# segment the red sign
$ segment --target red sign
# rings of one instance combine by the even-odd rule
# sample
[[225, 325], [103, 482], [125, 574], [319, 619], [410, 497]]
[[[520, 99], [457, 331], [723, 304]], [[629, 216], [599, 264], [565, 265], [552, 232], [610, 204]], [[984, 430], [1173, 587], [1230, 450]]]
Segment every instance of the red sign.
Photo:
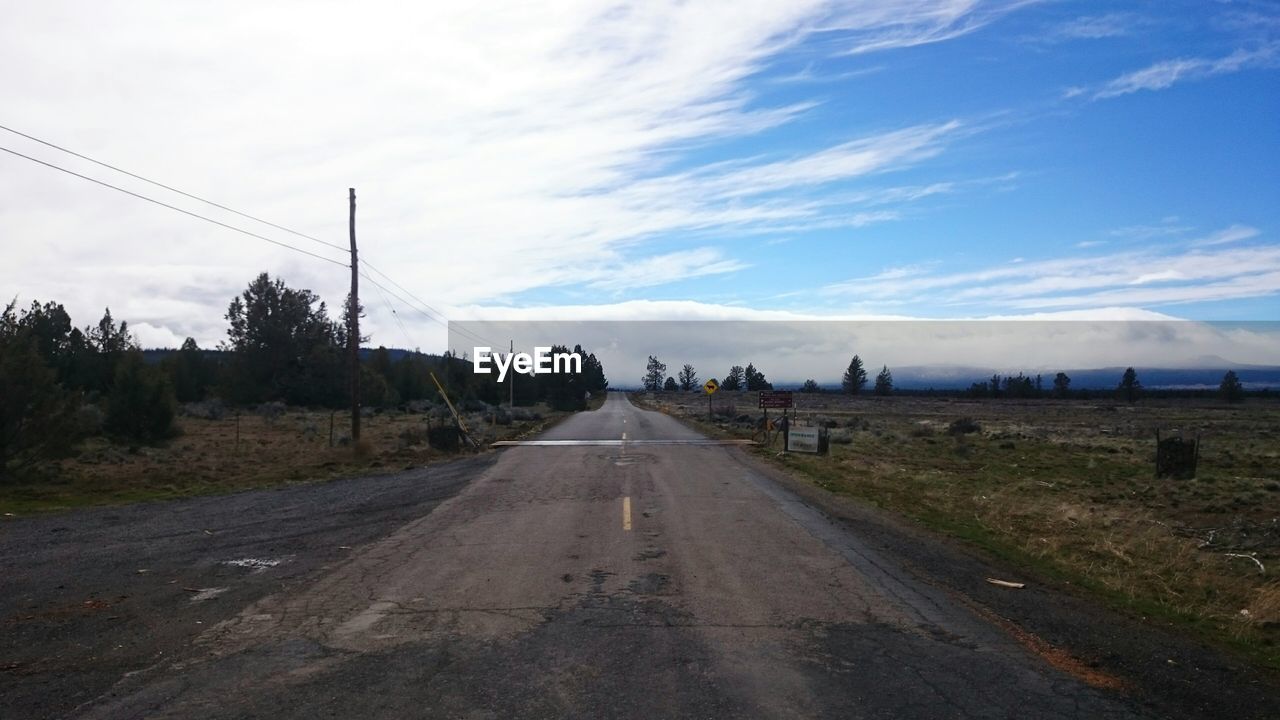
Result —
[[759, 395], [759, 408], [764, 409], [788, 409], [793, 407], [793, 394], [789, 391], [762, 391]]

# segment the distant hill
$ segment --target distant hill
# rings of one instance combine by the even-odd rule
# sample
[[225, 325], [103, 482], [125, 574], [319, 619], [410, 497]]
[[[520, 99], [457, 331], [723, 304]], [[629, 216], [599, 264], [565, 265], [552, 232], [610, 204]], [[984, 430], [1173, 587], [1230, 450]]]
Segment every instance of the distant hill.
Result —
[[[1152, 389], [1210, 389], [1218, 387], [1226, 370], [1235, 370], [1246, 390], [1260, 390], [1266, 388], [1280, 389], [1280, 366], [1261, 366], [1235, 365], [1224, 362], [1215, 367], [1179, 368], [1136, 368], [1142, 386]], [[1016, 375], [1020, 371], [998, 370], [988, 368], [955, 366], [916, 366], [891, 369], [895, 387], [906, 390], [949, 390], [966, 389], [973, 383], [988, 380], [993, 374]], [[1115, 389], [1125, 369], [1124, 367], [1088, 369], [1069, 369], [1064, 371], [1071, 379], [1071, 390]], [[1050, 389], [1057, 371], [1041, 373], [1044, 388]], [[776, 389], [798, 389], [800, 382], [774, 382]], [[838, 380], [820, 383], [823, 388], [832, 389], [839, 387]], [[1033, 377], [1037, 373], [1024, 371]]]

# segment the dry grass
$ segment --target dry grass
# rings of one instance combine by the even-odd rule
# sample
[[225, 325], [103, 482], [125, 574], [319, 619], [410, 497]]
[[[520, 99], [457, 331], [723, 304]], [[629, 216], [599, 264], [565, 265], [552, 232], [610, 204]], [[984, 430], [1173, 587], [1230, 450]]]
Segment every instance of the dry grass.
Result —
[[[257, 487], [317, 481], [364, 474], [405, 470], [457, 455], [429, 447], [425, 439], [428, 425], [438, 427], [444, 420], [426, 415], [389, 412], [363, 418], [361, 440], [352, 445], [348, 440], [350, 417], [343, 413], [289, 409], [281, 414], [244, 412], [213, 419], [184, 416], [177, 420], [181, 434], [162, 447], [128, 448], [99, 437], [84, 442], [72, 456], [44, 470], [44, 478], [0, 486], [0, 512], [23, 514], [87, 505], [108, 504], [226, 492]], [[540, 407], [531, 410], [538, 415], [498, 425], [495, 416], [472, 412], [465, 418], [473, 435], [483, 443], [533, 434], [565, 415]], [[331, 418], [334, 442], [330, 446]]]
[[[1280, 666], [1280, 526], [1280, 403], [1255, 401], [1236, 407], [1196, 401], [1149, 401], [1133, 406], [1071, 401], [976, 401], [952, 399], [846, 397], [797, 395], [801, 422], [833, 421], [849, 442], [832, 444], [830, 457], [791, 455], [776, 459], [776, 449], [760, 453], [804, 474], [829, 491], [858, 497], [978, 543], [1033, 569], [1071, 579], [1142, 613], [1177, 618], [1245, 649], [1271, 667]], [[1154, 435], [1156, 428], [1202, 434], [1203, 446], [1198, 477], [1192, 480], [1158, 480], [1153, 477]], [[726, 421], [707, 423], [705, 398], [659, 394], [646, 402], [720, 433], [747, 436], [751, 430]], [[953, 422], [969, 418], [982, 429], [968, 434], [947, 434]], [[755, 415], [750, 396], [729, 397], [741, 411]]]

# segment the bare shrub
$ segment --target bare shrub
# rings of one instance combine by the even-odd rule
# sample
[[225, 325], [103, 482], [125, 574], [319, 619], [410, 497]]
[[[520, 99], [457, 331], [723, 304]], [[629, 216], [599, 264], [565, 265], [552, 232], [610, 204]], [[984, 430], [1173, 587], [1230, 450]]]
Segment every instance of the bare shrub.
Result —
[[542, 419], [542, 415], [537, 411], [529, 408], [517, 407], [511, 409], [511, 415], [514, 420], [523, 422], [538, 421]]
[[969, 417], [962, 417], [951, 422], [948, 427], [948, 433], [952, 435], [959, 435], [976, 433], [981, 431], [981, 425], [976, 421]]
[[255, 410], [255, 413], [262, 417], [268, 424], [274, 424], [275, 421], [285, 414], [287, 407], [283, 402], [277, 401], [272, 401], [260, 404]]
[[181, 415], [208, 420], [221, 420], [226, 414], [226, 406], [220, 399], [214, 398], [201, 401], [185, 403], [178, 409]]
[[1280, 581], [1274, 581], [1257, 589], [1248, 609], [1250, 621], [1263, 624], [1274, 623], [1280, 623]]
[[419, 446], [428, 443], [428, 433], [424, 427], [416, 425], [403, 429], [398, 435], [399, 444], [402, 448]]
[[441, 425], [428, 428], [427, 434], [429, 447], [439, 450], [449, 452], [455, 451], [461, 448], [462, 442], [460, 431], [452, 425]]
[[101, 408], [94, 404], [84, 404], [78, 408], [74, 414], [73, 423], [76, 433], [81, 436], [87, 437], [96, 436], [102, 433], [105, 415]]
[[839, 429], [829, 432], [828, 439], [831, 444], [846, 445], [853, 443], [853, 436], [851, 431], [847, 429]]

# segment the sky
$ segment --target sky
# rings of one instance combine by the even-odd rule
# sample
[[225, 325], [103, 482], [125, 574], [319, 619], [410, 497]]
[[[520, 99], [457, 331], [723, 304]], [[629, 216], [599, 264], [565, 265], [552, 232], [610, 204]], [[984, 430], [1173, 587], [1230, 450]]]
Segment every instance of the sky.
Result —
[[[360, 255], [381, 288], [364, 283], [365, 327], [375, 345], [440, 349], [445, 319], [762, 319], [961, 318], [1275, 320], [1280, 297], [1280, 4], [1255, 0], [1128, 2], [1001, 0], [464, 3], [49, 2], [5, 4], [0, 33], [0, 124], [340, 247], [347, 243], [347, 188], [357, 188]], [[59, 300], [85, 326], [109, 306], [147, 346], [175, 346], [189, 335], [208, 347], [225, 338], [225, 306], [261, 270], [341, 304], [349, 277], [345, 253], [103, 168], [2, 129], [0, 146], [337, 261], [327, 262], [139, 200], [0, 151], [0, 294], [20, 301]]]

